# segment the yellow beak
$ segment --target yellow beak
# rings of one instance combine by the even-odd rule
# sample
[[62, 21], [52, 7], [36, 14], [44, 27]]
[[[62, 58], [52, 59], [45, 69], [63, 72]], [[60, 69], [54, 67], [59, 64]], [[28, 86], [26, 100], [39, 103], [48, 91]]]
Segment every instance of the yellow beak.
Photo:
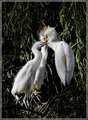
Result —
[[45, 44], [48, 40], [46, 37], [44, 40], [44, 42]]

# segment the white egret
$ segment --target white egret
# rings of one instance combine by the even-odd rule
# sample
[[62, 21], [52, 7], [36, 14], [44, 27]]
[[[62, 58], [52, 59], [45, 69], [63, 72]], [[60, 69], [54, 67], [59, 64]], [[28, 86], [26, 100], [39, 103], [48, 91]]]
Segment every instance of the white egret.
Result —
[[48, 46], [52, 49], [54, 50], [55, 54], [55, 63], [57, 72], [59, 77], [60, 77], [61, 81], [65, 87], [66, 83], [69, 84], [73, 75], [74, 67], [75, 63], [74, 54], [72, 48], [64, 41], [57, 41], [57, 33], [55, 29], [56, 28], [48, 27], [50, 26], [46, 27], [40, 32], [40, 40], [46, 42], [47, 42]]
[[42, 58], [42, 54], [41, 51], [39, 51], [40, 48], [46, 44], [40, 41], [39, 41], [35, 43], [32, 48], [32, 51], [35, 56], [33, 60], [31, 60], [25, 64], [22, 68], [17, 74], [14, 80], [14, 82], [11, 92], [14, 97], [18, 100], [19, 100], [19, 96], [18, 98], [17, 94], [25, 93], [25, 95], [23, 101], [26, 107], [30, 105], [29, 104], [28, 100], [31, 94], [31, 87], [35, 79], [35, 75], [36, 71], [38, 68], [40, 64]]
[[32, 91], [37, 90], [39, 90], [41, 87], [45, 78], [47, 77], [47, 73], [46, 66], [48, 53], [48, 46], [46, 45], [42, 47], [41, 50], [42, 54], [42, 58], [39, 66], [36, 72], [35, 78], [34, 82], [32, 86]]

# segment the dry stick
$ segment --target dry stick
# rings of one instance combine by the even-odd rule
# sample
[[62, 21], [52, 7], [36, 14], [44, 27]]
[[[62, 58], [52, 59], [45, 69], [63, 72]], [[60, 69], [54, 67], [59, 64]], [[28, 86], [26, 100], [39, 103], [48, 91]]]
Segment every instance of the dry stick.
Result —
[[40, 116], [42, 116], [42, 114], [29, 108], [26, 108], [23, 106], [18, 105], [18, 108], [25, 110], [29, 112], [32, 112]]
[[[65, 91], [69, 88], [71, 87], [67, 87], [63, 92], [63, 94], [58, 94], [52, 98], [48, 100], [47, 104], [41, 109], [40, 108], [40, 112], [39, 110], [38, 112], [33, 110], [29, 108], [26, 108], [23, 106], [18, 105], [18, 108], [25, 110], [29, 112], [32, 112], [42, 117], [43, 118], [46, 114], [48, 111], [49, 107], [50, 107], [54, 104], [52, 104], [57, 98], [62, 96], [66, 94], [66, 92], [68, 95], [68, 92]], [[73, 91], [69, 92], [70, 93]], [[44, 111], [44, 109], [45, 109], [45, 110]]]
[[[43, 118], [48, 111], [49, 107], [51, 107], [53, 105], [52, 103], [59, 97], [60, 97], [64, 95], [67, 93], [68, 94], [68, 92], [65, 91], [70, 87], [66, 88], [63, 92], [63, 94], [59, 94], [48, 100], [47, 104], [43, 108], [39, 110], [40, 113], [42, 113]], [[70, 94], [72, 91], [69, 92]], [[41, 112], [40, 111], [41, 111]]]

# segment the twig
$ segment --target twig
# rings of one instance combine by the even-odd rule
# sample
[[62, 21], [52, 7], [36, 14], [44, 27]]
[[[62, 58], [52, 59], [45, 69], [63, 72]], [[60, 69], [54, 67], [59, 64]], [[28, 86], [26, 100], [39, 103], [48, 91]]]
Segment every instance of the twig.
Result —
[[74, 44], [71, 48], [73, 48], [78, 44], [81, 42], [78, 42]]
[[[44, 118], [45, 114], [48, 112], [50, 106], [51, 107], [53, 104], [54, 101], [58, 98], [64, 95], [68, 94], [68, 91], [66, 91], [68, 88], [70, 88], [70, 87], [68, 87], [66, 89], [65, 88], [62, 94], [60, 93], [54, 96], [55, 96], [48, 100], [47, 104], [37, 112], [42, 113], [42, 115]], [[73, 91], [69, 91], [70, 95]], [[72, 86], [71, 86], [72, 87]]]
[[29, 108], [26, 108], [23, 106], [18, 105], [19, 108], [25, 110], [29, 112], [32, 112], [42, 117], [42, 114]]

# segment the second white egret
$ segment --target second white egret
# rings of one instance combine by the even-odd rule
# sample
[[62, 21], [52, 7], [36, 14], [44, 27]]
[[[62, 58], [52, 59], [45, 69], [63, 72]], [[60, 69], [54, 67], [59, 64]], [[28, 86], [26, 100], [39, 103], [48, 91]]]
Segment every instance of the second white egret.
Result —
[[46, 45], [42, 47], [41, 50], [42, 54], [42, 58], [39, 66], [36, 72], [35, 78], [34, 82], [32, 86], [32, 91], [37, 90], [39, 90], [41, 87], [43, 83], [45, 78], [47, 77], [47, 73], [46, 66], [48, 54], [48, 46]]
[[52, 49], [54, 50], [55, 54], [55, 63], [57, 72], [62, 82], [65, 87], [66, 83], [69, 84], [72, 78], [74, 70], [75, 60], [73, 51], [71, 47], [64, 41], [57, 41], [57, 33], [55, 29], [56, 28], [48, 27], [50, 26], [46, 27], [40, 32], [40, 40], [46, 42], [47, 42], [48, 46]]
[[40, 64], [42, 58], [42, 54], [40, 50], [39, 50], [43, 45], [44, 47], [44, 43], [40, 41], [38, 42], [37, 42], [33, 45], [32, 49], [32, 53], [33, 52], [35, 56], [33, 60], [31, 60], [25, 64], [22, 68], [17, 74], [14, 80], [14, 82], [11, 92], [14, 97], [18, 100], [20, 99], [18, 97], [17, 94], [25, 93], [25, 95], [23, 101], [26, 107], [29, 106], [29, 98], [31, 94], [31, 87], [35, 79], [35, 75], [36, 71], [38, 68]]

